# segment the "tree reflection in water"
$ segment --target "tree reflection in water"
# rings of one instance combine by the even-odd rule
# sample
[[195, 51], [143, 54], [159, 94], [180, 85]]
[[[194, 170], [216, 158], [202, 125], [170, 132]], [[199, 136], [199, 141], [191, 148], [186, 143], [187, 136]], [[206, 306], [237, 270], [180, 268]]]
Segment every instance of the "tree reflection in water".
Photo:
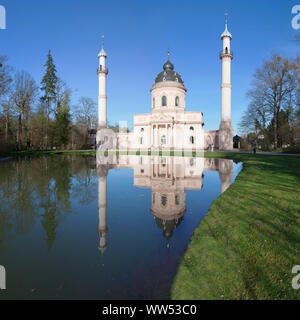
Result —
[[51, 250], [56, 237], [56, 231], [62, 219], [66, 219], [70, 213], [71, 203], [71, 196], [78, 199], [81, 204], [90, 204], [95, 198], [91, 192], [93, 185], [96, 189], [96, 183], [92, 178], [95, 171], [95, 159], [90, 157], [84, 157], [71, 155], [61, 156], [23, 157], [1, 163], [0, 178], [0, 197], [5, 200], [1, 201], [0, 214], [0, 250], [3, 249], [5, 239], [8, 239], [16, 234], [29, 234], [39, 218], [45, 233], [45, 240], [47, 244], [48, 250]]

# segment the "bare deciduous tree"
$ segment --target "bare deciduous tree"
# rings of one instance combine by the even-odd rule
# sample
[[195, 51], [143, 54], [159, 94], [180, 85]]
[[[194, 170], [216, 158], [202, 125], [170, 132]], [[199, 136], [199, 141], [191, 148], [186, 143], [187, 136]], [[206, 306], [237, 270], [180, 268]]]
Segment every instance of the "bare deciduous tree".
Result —
[[0, 56], [0, 99], [5, 95], [8, 93], [12, 80], [11, 75], [11, 68], [6, 64], [7, 58], [4, 56]]
[[90, 98], [86, 97], [81, 97], [79, 100], [79, 105], [75, 107], [75, 114], [76, 122], [84, 124], [87, 128], [92, 128], [90, 127], [95, 126], [96, 110], [96, 106], [94, 101]]
[[8, 59], [4, 56], [0, 56], [0, 101], [5, 119], [5, 141], [7, 144], [8, 140], [8, 136], [9, 124], [12, 111], [11, 105], [6, 99], [10, 89], [12, 80], [11, 73], [11, 68], [6, 64], [7, 60]]
[[24, 71], [16, 73], [10, 98], [10, 100], [14, 107], [16, 111], [17, 117], [17, 144], [19, 149], [21, 149], [23, 141], [23, 133], [25, 134], [26, 144], [28, 145], [30, 141], [28, 124], [29, 126], [29, 118], [31, 109], [36, 97], [37, 92], [38, 88], [34, 80], [30, 74]]
[[298, 66], [296, 62], [290, 59], [284, 58], [278, 54], [273, 54], [270, 60], [264, 62], [262, 68], [258, 69], [254, 75], [254, 80], [252, 84], [252, 89], [248, 91], [247, 95], [250, 99], [250, 104], [240, 123], [241, 127], [247, 130], [247, 126], [254, 132], [260, 132], [265, 130], [268, 121], [272, 121], [274, 147], [278, 148], [278, 139], [279, 115], [281, 110], [286, 110], [291, 106], [291, 102], [296, 94], [298, 86], [297, 79]]

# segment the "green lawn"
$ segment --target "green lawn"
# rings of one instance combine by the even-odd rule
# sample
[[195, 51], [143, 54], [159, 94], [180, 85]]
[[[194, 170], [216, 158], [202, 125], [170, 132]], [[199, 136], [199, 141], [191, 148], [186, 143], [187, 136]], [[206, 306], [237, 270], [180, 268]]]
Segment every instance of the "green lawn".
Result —
[[291, 272], [293, 265], [300, 265], [300, 157], [280, 156], [270, 156], [227, 153], [206, 153], [205, 157], [215, 157], [239, 160], [243, 162], [243, 169], [233, 184], [218, 198], [214, 201], [207, 215], [196, 229], [189, 245], [183, 256], [171, 290], [171, 299], [300, 299], [300, 290], [294, 290], [290, 284], [294, 275]]

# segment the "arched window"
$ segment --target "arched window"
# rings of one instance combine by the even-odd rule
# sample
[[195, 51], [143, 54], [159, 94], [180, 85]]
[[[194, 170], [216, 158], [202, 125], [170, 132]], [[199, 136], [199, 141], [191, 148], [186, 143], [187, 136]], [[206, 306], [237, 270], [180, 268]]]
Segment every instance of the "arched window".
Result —
[[167, 202], [167, 196], [166, 195], [162, 195], [161, 200], [162, 205], [165, 206]]
[[193, 131], [194, 129], [194, 127], [192, 125], [189, 129]]
[[143, 137], [140, 137], [139, 141], [140, 139], [140, 144], [143, 144]]
[[155, 98], [153, 98], [153, 108], [155, 108]]
[[166, 144], [166, 137], [164, 134], [161, 138], [161, 144], [164, 145]]
[[178, 205], [179, 205], [179, 196], [177, 195], [175, 195], [175, 204]]
[[225, 54], [228, 54], [228, 47], [226, 47], [225, 50]]
[[142, 129], [139, 131], [144, 132], [144, 128], [140, 128]]
[[190, 158], [189, 163], [190, 161], [190, 166], [193, 166], [194, 164], [194, 158]]
[[194, 144], [194, 137], [192, 136], [190, 136], [190, 140], [189, 138], [191, 144]]
[[168, 97], [164, 96], [162, 98], [162, 106], [167, 106], [167, 98]]
[[175, 106], [179, 106], [179, 98], [180, 97], [176, 96], [175, 101]]

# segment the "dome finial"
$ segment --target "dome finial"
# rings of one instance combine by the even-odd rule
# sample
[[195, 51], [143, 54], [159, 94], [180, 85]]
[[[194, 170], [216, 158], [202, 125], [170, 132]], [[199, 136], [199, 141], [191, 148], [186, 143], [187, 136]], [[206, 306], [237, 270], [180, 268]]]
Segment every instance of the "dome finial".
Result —
[[167, 56], [168, 54], [168, 61], [170, 57], [170, 55], [169, 44], [168, 47], [168, 51]]
[[228, 14], [226, 10], [224, 16], [225, 14], [225, 26], [227, 29], [228, 18]]

